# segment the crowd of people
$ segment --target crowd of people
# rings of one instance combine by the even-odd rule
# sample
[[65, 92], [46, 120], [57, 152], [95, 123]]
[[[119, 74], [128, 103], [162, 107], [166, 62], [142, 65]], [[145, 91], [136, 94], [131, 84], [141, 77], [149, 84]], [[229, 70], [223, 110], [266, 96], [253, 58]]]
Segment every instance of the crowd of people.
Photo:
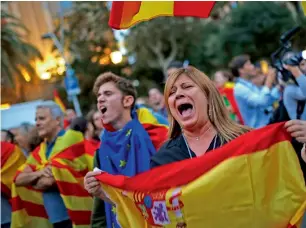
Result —
[[[36, 126], [24, 124], [16, 131], [1, 130], [2, 150], [9, 145], [15, 144], [27, 160], [23, 166], [16, 168], [10, 196], [1, 192], [1, 227], [18, 227], [20, 217], [12, 215], [16, 210], [15, 194], [24, 201], [33, 202], [31, 194], [24, 198], [13, 191], [23, 187], [30, 187], [42, 193], [42, 205], [46, 213], [45, 219], [56, 228], [67, 228], [76, 225], [87, 225], [91, 227], [119, 227], [115, 214], [116, 207], [104, 193], [100, 183], [95, 177], [103, 171], [115, 175], [133, 176], [156, 167], [174, 162], [201, 156], [209, 153], [247, 132], [278, 122], [286, 121], [285, 128], [293, 136], [292, 144], [298, 155], [303, 173], [306, 180], [306, 110], [305, 106], [306, 96], [306, 60], [301, 61], [300, 66], [285, 65], [285, 68], [292, 73], [292, 79], [283, 82], [278, 76], [278, 72], [272, 67], [265, 68], [253, 63], [248, 55], [242, 55], [234, 58], [229, 64], [229, 70], [218, 70], [211, 78], [192, 66], [185, 66], [179, 62], [173, 62], [169, 67], [167, 80], [163, 91], [158, 86], [149, 89], [147, 98], [137, 98], [137, 90], [129, 80], [109, 72], [100, 75], [93, 86], [93, 91], [97, 98], [97, 109], [90, 111], [86, 117], [77, 117], [73, 110], [67, 110], [65, 115], [54, 101], [45, 101], [36, 108]], [[85, 193], [79, 190], [84, 197], [93, 196], [93, 201], [82, 208], [92, 212], [81, 219], [76, 216], [76, 211], [65, 197], [72, 197], [72, 201], [78, 201], [80, 195], [69, 194], [62, 183], [65, 178], [78, 175], [76, 183], [84, 189]], [[28, 215], [34, 217], [33, 208], [23, 204]], [[57, 174], [61, 168], [68, 172], [61, 175]], [[1, 175], [5, 175], [2, 168]]]

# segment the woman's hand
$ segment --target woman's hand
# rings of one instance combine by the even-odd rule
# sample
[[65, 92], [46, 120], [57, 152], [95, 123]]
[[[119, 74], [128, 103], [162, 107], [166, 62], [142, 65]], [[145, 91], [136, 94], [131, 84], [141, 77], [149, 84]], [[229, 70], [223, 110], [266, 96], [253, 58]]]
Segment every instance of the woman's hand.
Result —
[[295, 138], [298, 142], [302, 143], [306, 143], [306, 121], [304, 120], [291, 120], [287, 122], [286, 121], [285, 126], [286, 130], [291, 134], [291, 136]]
[[305, 163], [306, 161], [306, 144], [304, 144], [304, 145], [301, 152], [301, 156]]
[[285, 126], [287, 130], [291, 135], [292, 137], [296, 138], [297, 141], [301, 143], [304, 143], [301, 153], [301, 155], [302, 159], [306, 162], [306, 125], [306, 121], [304, 120], [291, 120], [287, 122], [286, 122]]

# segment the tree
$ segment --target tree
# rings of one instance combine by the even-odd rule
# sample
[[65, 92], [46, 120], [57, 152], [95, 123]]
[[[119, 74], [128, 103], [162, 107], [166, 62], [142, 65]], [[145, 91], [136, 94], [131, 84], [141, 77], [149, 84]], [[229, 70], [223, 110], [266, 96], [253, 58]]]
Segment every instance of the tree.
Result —
[[186, 51], [190, 43], [198, 44], [200, 41], [199, 37], [201, 37], [201, 27], [205, 21], [201, 21], [200, 19], [196, 18], [159, 17], [136, 25], [130, 29], [130, 31], [126, 37], [126, 46], [130, 55], [134, 55], [136, 59], [136, 67], [143, 68], [145, 67], [154, 68], [161, 70], [166, 78], [167, 68], [172, 61], [178, 59], [183, 60], [186, 55]]
[[118, 64], [112, 64], [110, 56], [111, 52], [119, 50], [112, 29], [108, 26], [109, 12], [107, 2], [97, 2], [74, 2], [72, 13], [66, 16], [64, 25], [58, 24], [55, 33], [60, 39], [61, 27], [63, 25], [65, 41], [64, 47], [67, 58], [74, 69], [80, 82], [81, 92], [79, 99], [82, 110], [86, 112], [93, 107], [95, 107], [96, 99], [91, 91], [95, 80], [98, 75], [104, 72], [111, 71], [122, 76], [122, 70], [126, 65], [126, 60]]
[[37, 48], [30, 44], [24, 41], [22, 34], [23, 33], [27, 35], [29, 31], [26, 28], [21, 22], [20, 20], [14, 17], [3, 10], [1, 10], [1, 70], [2, 80], [1, 84], [13, 86], [18, 82], [25, 82], [29, 80], [29, 78], [25, 78], [24, 79], [25, 75], [37, 76], [36, 71], [31, 61], [37, 58], [42, 59], [41, 54]]
[[279, 39], [282, 33], [295, 26], [296, 24], [289, 9], [283, 4], [276, 2], [245, 2], [244, 4], [240, 4], [227, 15], [228, 19], [223, 21], [223, 24], [219, 34], [220, 48], [217, 50], [223, 50], [222, 57], [219, 58], [222, 60], [222, 65], [226, 65], [232, 57], [241, 54], [246, 53], [252, 56], [255, 60], [263, 58], [269, 58], [272, 53], [279, 47]]
[[[202, 70], [209, 75], [220, 68], [227, 68], [229, 62], [234, 56], [246, 53], [251, 55], [255, 61], [262, 58], [270, 58], [270, 56], [279, 46], [279, 39], [282, 33], [298, 24], [305, 25], [305, 19], [299, 19], [296, 13], [284, 2], [240, 2], [236, 4], [229, 2], [217, 2], [211, 14], [211, 18], [205, 19], [164, 17], [153, 19], [149, 21], [141, 23], [131, 28], [126, 38], [126, 46], [130, 54], [136, 58], [135, 68], [157, 68], [164, 72], [170, 62], [174, 59], [182, 60], [188, 59], [191, 64]], [[306, 42], [301, 32], [300, 39], [297, 36], [294, 40], [294, 47], [300, 49], [304, 47]]]

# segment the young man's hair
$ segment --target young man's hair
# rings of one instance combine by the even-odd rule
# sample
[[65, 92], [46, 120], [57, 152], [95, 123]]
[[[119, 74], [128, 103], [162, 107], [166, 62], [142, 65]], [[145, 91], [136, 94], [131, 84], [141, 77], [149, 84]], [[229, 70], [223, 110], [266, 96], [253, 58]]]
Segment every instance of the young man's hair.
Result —
[[100, 87], [104, 84], [109, 82], [113, 82], [118, 89], [122, 92], [123, 96], [132, 96], [134, 99], [134, 103], [133, 101], [132, 108], [133, 108], [135, 104], [137, 96], [137, 94], [136, 90], [131, 81], [130, 81], [111, 72], [108, 72], [101, 74], [96, 80], [94, 84], [93, 91], [96, 96], [98, 96], [98, 92]]
[[237, 77], [240, 76], [239, 73], [239, 69], [243, 68], [244, 64], [248, 61], [250, 60], [250, 56], [248, 55], [241, 55], [234, 57], [229, 64], [229, 68], [231, 69], [233, 75]]

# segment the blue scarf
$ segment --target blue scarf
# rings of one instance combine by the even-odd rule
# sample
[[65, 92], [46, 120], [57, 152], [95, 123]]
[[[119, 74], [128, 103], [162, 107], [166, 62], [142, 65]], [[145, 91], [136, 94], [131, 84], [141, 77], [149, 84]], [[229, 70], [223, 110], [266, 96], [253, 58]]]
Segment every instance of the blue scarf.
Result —
[[[100, 169], [111, 174], [116, 175], [135, 176], [135, 175], [150, 169], [150, 158], [156, 151], [148, 134], [139, 121], [137, 115], [136, 111], [133, 111], [132, 116], [132, 120], [125, 125], [124, 128], [115, 132], [104, 131], [102, 135], [102, 141], [99, 152]], [[115, 209], [109, 204], [105, 202], [106, 219], [108, 228], [120, 227], [117, 223]]]

